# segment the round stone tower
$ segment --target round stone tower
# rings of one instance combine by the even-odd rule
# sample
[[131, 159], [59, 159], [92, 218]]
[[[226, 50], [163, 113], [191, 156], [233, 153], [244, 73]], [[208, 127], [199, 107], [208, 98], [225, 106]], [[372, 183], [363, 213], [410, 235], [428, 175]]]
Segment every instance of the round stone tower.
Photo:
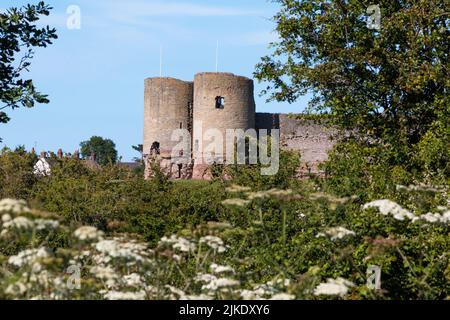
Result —
[[164, 158], [169, 158], [173, 148], [178, 142], [171, 141], [172, 132], [176, 129], [186, 129], [190, 130], [192, 114], [193, 98], [193, 82], [187, 82], [172, 78], [161, 78], [147, 78], [145, 81], [144, 114], [144, 136], [143, 149], [144, 155], [158, 155]]
[[255, 128], [255, 112], [254, 89], [253, 80], [242, 76], [237, 76], [231, 73], [217, 73], [207, 72], [195, 75], [194, 84], [194, 107], [193, 118], [194, 124], [193, 137], [194, 135], [193, 148], [194, 156], [197, 158], [202, 155], [198, 152], [199, 144], [204, 151], [205, 146], [209, 144], [210, 140], [204, 134], [210, 129], [216, 129], [221, 132], [223, 139], [223, 155], [216, 154], [216, 157], [223, 157], [226, 152], [226, 144], [225, 142], [227, 129], [239, 129], [246, 130], [251, 128]]

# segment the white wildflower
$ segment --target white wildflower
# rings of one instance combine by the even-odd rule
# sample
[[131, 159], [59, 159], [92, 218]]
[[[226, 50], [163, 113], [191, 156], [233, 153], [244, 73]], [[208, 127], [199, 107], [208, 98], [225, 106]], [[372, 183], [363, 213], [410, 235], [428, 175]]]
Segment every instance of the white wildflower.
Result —
[[444, 212], [442, 215], [437, 213], [432, 213], [430, 212], [426, 214], [421, 216], [417, 216], [402, 207], [396, 203], [392, 201], [388, 200], [378, 200], [368, 203], [363, 206], [363, 210], [372, 207], [378, 208], [379, 212], [384, 215], [387, 215], [391, 214], [395, 219], [399, 220], [403, 220], [406, 218], [410, 219], [413, 222], [420, 220], [424, 220], [430, 223], [450, 223], [450, 211]]
[[231, 279], [225, 278], [218, 278], [215, 276], [211, 274], [199, 274], [193, 279], [198, 282], [202, 282], [206, 283], [202, 286], [202, 290], [215, 291], [221, 288], [222, 288], [240, 285], [239, 281]]
[[159, 245], [167, 245], [171, 246], [174, 250], [178, 250], [182, 252], [188, 252], [195, 251], [196, 247], [195, 243], [185, 238], [176, 236], [177, 235], [171, 235], [170, 238], [166, 237], [161, 238], [160, 242], [159, 240]]
[[240, 292], [240, 296], [241, 296], [243, 300], [261, 300], [262, 298], [262, 296], [258, 292], [251, 290], [241, 290]]
[[115, 270], [108, 266], [95, 266], [90, 269], [90, 273], [92, 273], [95, 277], [104, 281], [105, 281], [106, 286], [109, 288], [115, 287], [116, 284], [119, 277], [119, 276], [115, 271]]
[[133, 273], [123, 277], [123, 279], [126, 285], [130, 287], [137, 287], [142, 286], [143, 282], [143, 281], [142, 277], [138, 274], [137, 273]]
[[129, 261], [128, 265], [136, 264], [134, 263], [138, 262], [142, 262], [147, 261], [146, 257], [149, 253], [149, 251], [146, 244], [142, 244], [132, 240], [127, 241], [119, 238], [116, 238], [111, 240], [103, 240], [95, 244], [96, 250], [102, 253], [107, 257], [108, 256], [112, 258], [121, 258]]
[[331, 238], [331, 240], [334, 240], [341, 239], [347, 236], [352, 236], [356, 233], [343, 227], [339, 226], [340, 227], [334, 227], [327, 229], [324, 233], [320, 233], [316, 235], [316, 237], [320, 237], [327, 236]]
[[16, 214], [27, 213], [31, 212], [26, 203], [24, 200], [6, 199], [2, 199], [4, 200], [0, 200], [0, 213], [11, 213]]
[[202, 286], [202, 290], [215, 291], [222, 288], [230, 287], [235, 286], [237, 286], [241, 283], [238, 281], [233, 279], [223, 278], [218, 278]]
[[103, 235], [103, 232], [98, 230], [97, 228], [90, 226], [82, 226], [75, 231], [74, 234], [75, 237], [82, 241], [94, 241], [101, 240]]
[[377, 208], [381, 214], [386, 215], [392, 215], [396, 219], [401, 221], [407, 218], [416, 222], [417, 218], [414, 214], [398, 205], [398, 204], [390, 200], [383, 199], [381, 200], [376, 200], [366, 204], [363, 207], [363, 209], [373, 208]]
[[2, 222], [4, 223], [8, 222], [12, 220], [12, 218], [10, 214], [6, 214], [2, 215]]
[[201, 294], [199, 295], [186, 295], [180, 296], [180, 299], [178, 300], [194, 300], [201, 301], [210, 300], [214, 300], [212, 299], [214, 298], [209, 295], [205, 294]]
[[200, 243], [206, 243], [209, 247], [218, 252], [221, 253], [225, 252], [227, 250], [226, 246], [224, 246], [223, 240], [218, 237], [214, 236], [207, 236], [200, 238]]
[[96, 278], [104, 280], [115, 279], [117, 279], [119, 276], [112, 267], [108, 266], [94, 266], [90, 269], [90, 273], [92, 273]]
[[200, 273], [193, 279], [197, 282], [204, 282], [208, 283], [213, 281], [217, 279], [217, 277], [213, 275], [209, 274], [206, 274]]
[[34, 283], [43, 286], [48, 287], [51, 283], [52, 275], [46, 270], [42, 270], [41, 265], [36, 263], [33, 267], [33, 272], [28, 275], [28, 280], [30, 283]]
[[228, 266], [218, 265], [214, 263], [212, 264], [211, 264], [210, 268], [212, 272], [212, 273], [217, 274], [230, 272], [228, 273], [234, 273], [234, 269], [230, 266]]
[[21, 296], [27, 292], [29, 288], [28, 287], [27, 285], [19, 281], [18, 282], [11, 284], [5, 289], [5, 294], [12, 296]]
[[314, 295], [318, 296], [321, 295], [337, 295], [342, 297], [348, 293], [349, 288], [354, 287], [353, 283], [345, 279], [338, 277], [340, 278], [334, 279], [327, 279], [327, 281], [328, 282], [319, 284], [314, 290]]
[[254, 290], [255, 294], [262, 296], [272, 295], [276, 293], [277, 291], [274, 287], [268, 284], [261, 284], [254, 286]]
[[32, 230], [35, 226], [33, 221], [25, 217], [19, 216], [9, 221], [4, 223], [3, 226], [6, 230], [6, 228], [10, 228], [28, 231], [28, 230]]
[[439, 222], [441, 219], [441, 215], [437, 213], [433, 213], [429, 212], [426, 214], [421, 216], [421, 218], [428, 222], [433, 223]]
[[270, 300], [294, 300], [295, 298], [295, 296], [290, 294], [284, 293], [280, 293], [271, 297]]
[[105, 295], [104, 293], [104, 298], [110, 300], [145, 300], [146, 296], [146, 295], [145, 291], [141, 290], [142, 291], [134, 292], [128, 292], [112, 291], [108, 291]]
[[54, 220], [44, 219], [36, 219], [34, 221], [37, 230], [54, 230], [59, 228], [59, 222]]
[[35, 249], [29, 249], [19, 252], [16, 256], [12, 256], [8, 259], [8, 263], [15, 266], [20, 267], [24, 266], [25, 265], [31, 265], [36, 263], [41, 259], [43, 259], [49, 257], [49, 254], [46, 248], [42, 247], [41, 248]]
[[180, 237], [181, 238], [178, 238], [179, 241], [173, 245], [173, 248], [176, 249], [180, 250], [182, 252], [186, 252], [195, 251], [196, 246], [194, 245], [196, 244], [192, 243], [188, 240]]

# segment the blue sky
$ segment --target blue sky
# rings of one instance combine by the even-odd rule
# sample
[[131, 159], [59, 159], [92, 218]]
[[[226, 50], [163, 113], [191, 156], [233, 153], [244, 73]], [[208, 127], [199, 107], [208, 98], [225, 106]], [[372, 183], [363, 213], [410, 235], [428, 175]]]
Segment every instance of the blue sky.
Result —
[[[215, 71], [216, 44], [219, 40], [219, 71], [228, 72], [251, 77], [255, 66], [261, 57], [269, 53], [268, 44], [276, 39], [275, 26], [270, 19], [277, 10], [278, 5], [266, 0], [227, 0], [213, 1], [191, 0], [161, 1], [147, 0], [69, 0], [46, 0], [54, 8], [45, 22], [57, 28], [59, 37], [51, 47], [37, 50], [30, 72], [26, 77], [32, 77], [40, 91], [48, 94], [51, 101], [49, 105], [39, 105], [32, 109], [19, 109], [8, 112], [12, 119], [7, 125], [0, 125], [0, 136], [6, 146], [25, 145], [28, 150], [36, 145], [37, 151], [62, 149], [66, 152], [72, 152], [78, 148], [79, 143], [93, 135], [98, 135], [112, 139], [116, 143], [119, 154], [125, 162], [137, 155], [130, 145], [142, 143], [143, 117], [143, 83], [145, 78], [159, 75], [160, 46], [163, 46], [163, 75], [190, 81], [197, 72]], [[294, 104], [268, 103], [258, 95], [263, 86], [256, 83], [255, 97], [258, 112], [299, 112], [307, 105], [307, 98]], [[67, 8], [71, 5], [78, 5], [81, 10], [81, 30], [71, 30], [67, 29]], [[2, 0], [0, 8], [5, 8], [39, 2], [35, 1]]]

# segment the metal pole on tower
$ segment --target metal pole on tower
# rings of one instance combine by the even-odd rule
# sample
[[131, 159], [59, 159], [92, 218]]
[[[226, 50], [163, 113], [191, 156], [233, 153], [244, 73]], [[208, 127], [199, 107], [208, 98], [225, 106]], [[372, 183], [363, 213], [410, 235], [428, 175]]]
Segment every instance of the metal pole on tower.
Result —
[[162, 77], [162, 71], [163, 55], [163, 47], [161, 44], [160, 49], [160, 77]]

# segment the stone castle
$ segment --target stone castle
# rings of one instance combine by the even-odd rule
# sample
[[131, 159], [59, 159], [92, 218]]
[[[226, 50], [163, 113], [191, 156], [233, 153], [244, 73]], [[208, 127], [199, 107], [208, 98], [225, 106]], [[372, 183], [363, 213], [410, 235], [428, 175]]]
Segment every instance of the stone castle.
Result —
[[[269, 130], [280, 129], [280, 140], [282, 148], [297, 151], [301, 153], [302, 164], [298, 171], [300, 176], [310, 173], [318, 173], [317, 164], [326, 160], [328, 151], [332, 148], [335, 142], [331, 138], [336, 135], [336, 130], [305, 120], [298, 119], [285, 114], [257, 113], [254, 98], [254, 85], [251, 79], [229, 73], [219, 73], [206, 72], [196, 74], [193, 83], [171, 78], [149, 78], [145, 79], [144, 118], [144, 131], [143, 152], [146, 165], [145, 174], [147, 178], [152, 174], [150, 164], [152, 160], [157, 160], [163, 170], [174, 178], [181, 179], [208, 179], [208, 165], [195, 163], [198, 156], [195, 151], [200, 146], [208, 143], [201, 133], [195, 131], [202, 129], [204, 133], [209, 129], [215, 128], [225, 135], [227, 129], [265, 129]], [[183, 159], [182, 151], [179, 157], [173, 158], [172, 151], [179, 141], [172, 141], [172, 133], [177, 129], [187, 129], [190, 135], [190, 146], [189, 159]], [[196, 123], [202, 123], [201, 129], [197, 129]]]

